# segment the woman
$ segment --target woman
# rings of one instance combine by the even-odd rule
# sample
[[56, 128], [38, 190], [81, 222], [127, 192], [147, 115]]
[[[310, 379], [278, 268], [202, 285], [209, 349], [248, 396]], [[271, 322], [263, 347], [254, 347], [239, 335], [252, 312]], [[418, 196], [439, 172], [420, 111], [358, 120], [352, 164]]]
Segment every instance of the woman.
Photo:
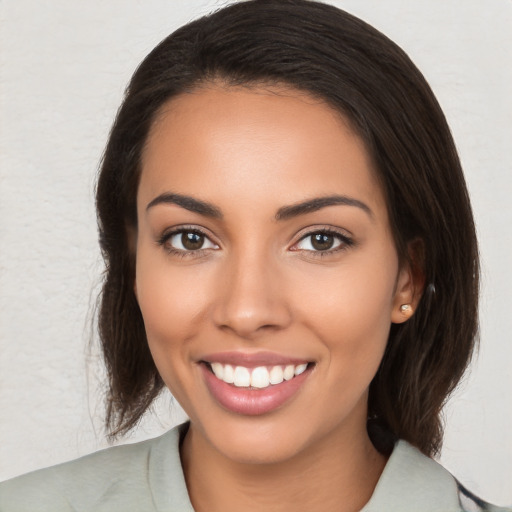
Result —
[[181, 28], [154, 49], [135, 73], [111, 133], [98, 182], [97, 197], [100, 240], [107, 267], [98, 320], [111, 387], [107, 420], [115, 436], [132, 428], [164, 386], [168, 387], [190, 416], [190, 422], [156, 440], [110, 450], [7, 482], [0, 489], [1, 510], [290, 510], [436, 510], [493, 509], [460, 486], [452, 476], [427, 457], [438, 452], [442, 440], [441, 407], [462, 376], [472, 352], [477, 325], [478, 259], [472, 215], [458, 158], [444, 116], [422, 76], [399, 48], [366, 24], [330, 6], [298, 0], [274, 0], [239, 3]]

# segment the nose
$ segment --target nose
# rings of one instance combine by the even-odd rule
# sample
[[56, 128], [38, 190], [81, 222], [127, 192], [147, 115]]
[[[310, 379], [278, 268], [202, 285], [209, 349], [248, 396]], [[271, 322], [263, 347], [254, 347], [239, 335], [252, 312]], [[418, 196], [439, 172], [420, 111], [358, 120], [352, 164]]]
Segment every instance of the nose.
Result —
[[290, 324], [292, 317], [289, 305], [286, 299], [286, 288], [284, 276], [277, 263], [262, 252], [258, 255], [253, 251], [246, 251], [226, 260], [220, 276], [218, 293], [213, 315], [216, 326], [222, 330], [229, 331], [244, 339], [253, 339], [265, 332], [282, 330]]

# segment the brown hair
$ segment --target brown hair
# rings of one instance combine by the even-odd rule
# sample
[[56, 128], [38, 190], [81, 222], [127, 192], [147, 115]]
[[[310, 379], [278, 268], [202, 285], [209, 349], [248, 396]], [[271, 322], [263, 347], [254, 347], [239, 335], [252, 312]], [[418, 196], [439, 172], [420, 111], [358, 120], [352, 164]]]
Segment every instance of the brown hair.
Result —
[[[421, 240], [423, 269], [427, 285], [414, 316], [406, 324], [392, 325], [384, 358], [369, 390], [369, 425], [379, 424], [389, 440], [402, 437], [430, 456], [439, 450], [442, 440], [441, 408], [461, 377], [473, 352], [477, 332], [478, 254], [471, 208], [460, 163], [446, 120], [427, 82], [405, 53], [384, 35], [348, 13], [328, 5], [305, 0], [252, 0], [231, 5], [182, 27], [161, 42], [142, 62], [131, 80], [108, 141], [97, 184], [97, 208], [101, 247], [106, 265], [99, 316], [99, 329], [109, 380], [107, 425], [115, 436], [132, 428], [164, 386], [149, 352], [142, 316], [133, 291], [135, 254], [130, 250], [128, 231], [137, 231], [136, 196], [141, 167], [141, 155], [150, 127], [161, 106], [172, 97], [217, 79], [227, 84], [285, 84], [319, 97], [350, 120], [372, 157], [387, 199], [392, 230], [400, 259], [407, 260], [409, 241]], [[376, 439], [372, 426], [369, 433]]]

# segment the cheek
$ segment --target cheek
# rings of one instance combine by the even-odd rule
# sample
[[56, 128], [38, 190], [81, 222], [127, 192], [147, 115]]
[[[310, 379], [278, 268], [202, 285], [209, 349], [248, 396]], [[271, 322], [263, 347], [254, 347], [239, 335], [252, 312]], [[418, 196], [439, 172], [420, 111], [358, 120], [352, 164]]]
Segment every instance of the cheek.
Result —
[[359, 372], [366, 367], [370, 373], [376, 371], [385, 349], [390, 329], [396, 270], [394, 258], [390, 258], [389, 266], [382, 265], [382, 261], [360, 260], [357, 265], [343, 267], [334, 275], [326, 275], [323, 279], [317, 276], [314, 287], [310, 286], [311, 293], [307, 308], [302, 314], [310, 328], [314, 330], [329, 352], [330, 364], [348, 370], [350, 374], [354, 368]]
[[208, 272], [193, 266], [174, 266], [170, 264], [164, 251], [149, 250], [144, 247], [140, 247], [137, 255], [136, 274], [136, 285], [139, 304], [143, 317], [150, 348], [156, 360], [159, 353], [173, 352], [183, 349], [183, 342], [193, 337], [199, 328], [202, 319], [205, 315], [208, 283]]
[[159, 373], [172, 394], [182, 406], [188, 409], [189, 397], [197, 385], [190, 371], [190, 361], [188, 350], [190, 343], [199, 331], [205, 307], [204, 275], [191, 267], [177, 267], [170, 265], [165, 253], [140, 247], [137, 254], [136, 275], [137, 296], [144, 321], [149, 348]]

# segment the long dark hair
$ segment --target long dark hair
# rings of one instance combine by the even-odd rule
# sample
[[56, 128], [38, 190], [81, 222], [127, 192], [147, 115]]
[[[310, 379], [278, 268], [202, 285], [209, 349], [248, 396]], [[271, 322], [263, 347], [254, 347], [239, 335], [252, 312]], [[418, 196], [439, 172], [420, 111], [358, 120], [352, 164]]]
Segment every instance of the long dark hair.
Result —
[[99, 329], [109, 380], [107, 425], [115, 436], [132, 428], [164, 386], [149, 352], [142, 316], [134, 294], [135, 257], [129, 234], [137, 231], [136, 197], [141, 168], [141, 154], [151, 126], [162, 105], [175, 96], [216, 80], [228, 85], [286, 84], [322, 99], [348, 119], [371, 156], [386, 197], [397, 252], [402, 261], [410, 259], [410, 241], [419, 241], [417, 259], [426, 278], [426, 288], [414, 316], [406, 324], [392, 325], [385, 355], [369, 390], [369, 424], [380, 424], [389, 435], [407, 440], [430, 456], [438, 451], [442, 441], [441, 408], [465, 370], [473, 352], [477, 331], [477, 307], [479, 274], [477, 245], [471, 208], [460, 163], [446, 120], [427, 82], [405, 53], [384, 35], [348, 13], [328, 5], [305, 0], [252, 0], [231, 5], [182, 27], [161, 42], [138, 67], [128, 87], [108, 141], [97, 184], [97, 208], [101, 247], [106, 265], [99, 315]]

